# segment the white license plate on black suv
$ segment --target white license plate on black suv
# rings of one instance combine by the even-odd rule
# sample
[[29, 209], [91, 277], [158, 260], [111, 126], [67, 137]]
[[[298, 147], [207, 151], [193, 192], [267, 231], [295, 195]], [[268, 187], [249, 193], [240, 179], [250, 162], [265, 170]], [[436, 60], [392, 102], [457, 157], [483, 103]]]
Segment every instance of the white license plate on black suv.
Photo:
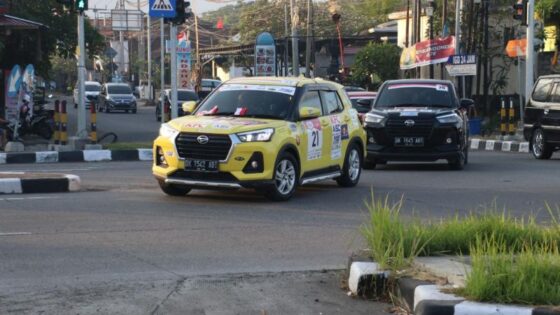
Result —
[[395, 137], [394, 140], [394, 146], [413, 147], [419, 147], [424, 146], [424, 137]]

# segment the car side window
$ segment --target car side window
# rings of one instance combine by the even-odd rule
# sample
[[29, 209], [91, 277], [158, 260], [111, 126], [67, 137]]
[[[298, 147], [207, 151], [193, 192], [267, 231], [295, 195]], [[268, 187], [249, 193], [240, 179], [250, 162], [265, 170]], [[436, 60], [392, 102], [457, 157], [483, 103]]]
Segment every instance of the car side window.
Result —
[[307, 91], [302, 97], [299, 103], [299, 108], [308, 107], [316, 108], [323, 113], [320, 96], [318, 91]]
[[552, 79], [540, 79], [537, 83], [537, 84], [533, 92], [532, 97], [533, 100], [539, 102], [546, 102], [548, 98], [550, 90], [551, 90], [553, 83]]
[[551, 102], [556, 103], [560, 103], [560, 82], [556, 82], [551, 94]]
[[323, 101], [323, 103], [325, 107], [325, 112], [329, 115], [341, 112], [343, 111], [342, 101], [341, 103], [340, 99], [335, 91], [321, 91], [321, 97]]

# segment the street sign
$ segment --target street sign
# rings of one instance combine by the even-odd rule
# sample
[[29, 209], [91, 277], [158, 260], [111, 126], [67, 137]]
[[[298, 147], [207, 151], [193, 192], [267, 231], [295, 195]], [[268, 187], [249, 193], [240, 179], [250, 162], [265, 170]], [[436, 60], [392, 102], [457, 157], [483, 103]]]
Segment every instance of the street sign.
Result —
[[477, 71], [477, 55], [453, 55], [449, 57], [446, 68], [450, 76], [475, 76]]
[[176, 16], [176, 12], [175, 10], [176, 4], [176, 0], [149, 0], [149, 13], [150, 17], [159, 18], [172, 18]]

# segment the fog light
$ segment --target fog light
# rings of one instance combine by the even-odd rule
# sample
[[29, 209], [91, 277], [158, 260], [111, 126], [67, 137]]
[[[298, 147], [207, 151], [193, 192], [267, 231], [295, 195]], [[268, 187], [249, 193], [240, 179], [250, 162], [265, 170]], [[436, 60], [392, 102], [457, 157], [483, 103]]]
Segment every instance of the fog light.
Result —
[[252, 161], [251, 166], [252, 168], [257, 169], [259, 165], [257, 161]]
[[159, 166], [163, 166], [164, 167], [168, 166], [166, 161], [164, 155], [163, 151], [161, 147], [157, 147], [156, 154], [156, 161]]
[[369, 137], [368, 142], [373, 144], [376, 143], [374, 137]]
[[447, 144], [451, 144], [453, 142], [452, 138], [447, 138], [446, 141]]

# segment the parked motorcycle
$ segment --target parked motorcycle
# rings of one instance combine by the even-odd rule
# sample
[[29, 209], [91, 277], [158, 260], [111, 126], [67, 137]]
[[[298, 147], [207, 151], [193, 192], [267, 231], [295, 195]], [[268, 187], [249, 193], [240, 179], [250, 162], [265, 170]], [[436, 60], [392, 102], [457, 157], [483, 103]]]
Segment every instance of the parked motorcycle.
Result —
[[[3, 125], [7, 132], [7, 137], [9, 141], [21, 141], [20, 137], [30, 134], [35, 134], [47, 140], [52, 138], [54, 131], [54, 120], [50, 111], [42, 109], [36, 110], [34, 114], [30, 115], [28, 106], [21, 106], [18, 122], [12, 121]], [[14, 136], [17, 127], [17, 138]]]

